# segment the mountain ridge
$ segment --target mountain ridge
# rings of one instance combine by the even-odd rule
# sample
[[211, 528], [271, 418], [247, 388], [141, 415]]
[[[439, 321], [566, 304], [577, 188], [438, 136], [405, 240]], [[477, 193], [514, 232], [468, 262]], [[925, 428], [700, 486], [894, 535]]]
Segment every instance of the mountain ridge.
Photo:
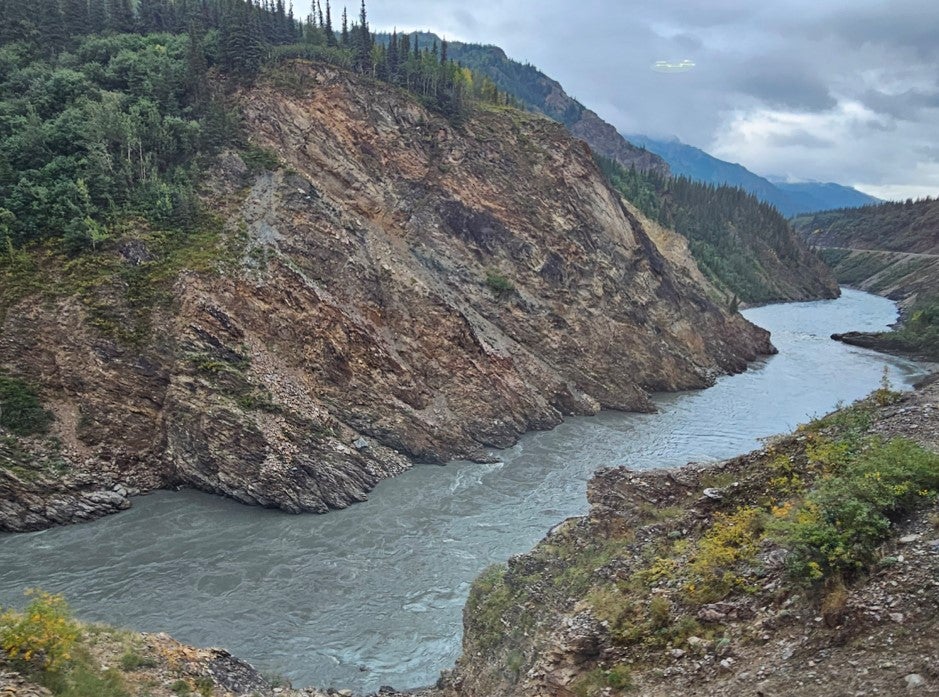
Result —
[[667, 161], [673, 174], [687, 176], [698, 181], [736, 186], [775, 206], [783, 215], [790, 217], [800, 214], [836, 208], [861, 206], [880, 202], [875, 198], [844, 185], [828, 182], [781, 182], [753, 173], [741, 164], [724, 161], [699, 148], [686, 144], [675, 138], [664, 140], [636, 134], [626, 135], [629, 140], [654, 152]]

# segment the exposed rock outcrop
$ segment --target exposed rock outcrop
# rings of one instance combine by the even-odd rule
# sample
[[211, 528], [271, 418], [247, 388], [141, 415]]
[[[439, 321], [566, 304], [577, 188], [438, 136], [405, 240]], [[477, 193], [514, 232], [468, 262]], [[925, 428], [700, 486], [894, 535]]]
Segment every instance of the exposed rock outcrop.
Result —
[[[252, 141], [281, 159], [277, 170], [251, 174], [236, 154], [224, 155], [205, 185], [206, 202], [228, 220], [222, 246], [230, 257], [178, 275], [165, 301], [135, 307], [132, 271], [150, 265], [147, 235], [118, 241], [102, 253], [118, 270], [80, 297], [24, 298], [3, 313], [0, 368], [36, 383], [56, 418], [53, 431], [70, 474], [45, 492], [47, 498], [69, 482], [88, 482], [93, 492], [187, 485], [262, 506], [321, 512], [362, 500], [378, 480], [402, 472], [415, 460], [438, 462], [454, 457], [485, 458], [490, 447], [507, 446], [526, 430], [553, 427], [567, 414], [593, 413], [601, 408], [650, 410], [647, 391], [706, 387], [721, 373], [740, 371], [757, 355], [772, 352], [767, 333], [712, 304], [697, 275], [670, 262], [607, 186], [587, 149], [551, 120], [518, 112], [478, 111], [458, 127], [429, 112], [405, 94], [333, 68], [297, 62], [292, 68], [305, 89], [288, 94], [264, 81], [238, 96]], [[67, 521], [44, 512], [42, 476], [25, 485], [22, 476], [9, 485], [2, 528], [18, 529], [13, 519], [30, 520], [29, 528]], [[100, 513], [125, 505], [108, 495]], [[49, 276], [63, 272], [47, 260]]]

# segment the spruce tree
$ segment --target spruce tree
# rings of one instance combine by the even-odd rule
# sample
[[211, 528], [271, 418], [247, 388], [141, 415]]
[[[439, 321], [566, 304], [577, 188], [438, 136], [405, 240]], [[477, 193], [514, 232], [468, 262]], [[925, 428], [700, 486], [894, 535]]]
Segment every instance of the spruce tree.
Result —
[[447, 55], [448, 51], [448, 47], [446, 39], [442, 39], [441, 43], [440, 60], [441, 64], [446, 64], [448, 57]]
[[104, 0], [89, 0], [89, 15], [88, 29], [89, 33], [102, 33], [106, 30], [108, 21], [107, 10]]
[[193, 20], [189, 22], [188, 33], [186, 88], [194, 110], [198, 114], [203, 114], [207, 105], [209, 94], [207, 79], [208, 66], [203, 47], [204, 30], [198, 21]]
[[325, 23], [326, 41], [327, 45], [333, 47], [337, 45], [337, 41], [332, 27], [331, 14], [331, 9], [329, 0], [326, 0], [325, 19]]
[[70, 34], [74, 36], [80, 36], [88, 33], [88, 5], [87, 0], [65, 0], [63, 9], [64, 15], [64, 20]]
[[355, 67], [358, 72], [365, 73], [371, 71], [371, 58], [372, 38], [368, 25], [365, 4], [364, 0], [362, 0], [360, 12], [359, 23], [356, 29], [355, 58]]
[[348, 47], [349, 43], [349, 37], [348, 22], [347, 11], [345, 7], [343, 7], [342, 19], [341, 34], [340, 42], [343, 47]]
[[388, 78], [391, 82], [395, 82], [398, 74], [398, 42], [396, 28], [395, 28], [387, 47], [386, 55], [386, 59]]
[[48, 55], [55, 55], [64, 48], [68, 38], [68, 33], [63, 12], [58, 0], [40, 0], [38, 17], [42, 24], [40, 31], [42, 47]]
[[108, 26], [109, 30], [119, 33], [130, 33], [134, 31], [135, 25], [135, 21], [132, 7], [129, 0], [110, 0], [108, 7]]

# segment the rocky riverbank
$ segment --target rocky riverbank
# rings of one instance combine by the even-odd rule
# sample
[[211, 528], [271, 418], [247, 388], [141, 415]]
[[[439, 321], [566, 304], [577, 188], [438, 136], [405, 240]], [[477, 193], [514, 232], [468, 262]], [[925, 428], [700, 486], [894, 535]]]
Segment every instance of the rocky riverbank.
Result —
[[[939, 694], [937, 629], [939, 625], [939, 512], [935, 490], [939, 474], [939, 385], [935, 380], [898, 399], [883, 390], [867, 401], [771, 441], [759, 451], [715, 465], [691, 465], [677, 470], [642, 472], [614, 469], [599, 472], [589, 485], [590, 514], [557, 527], [532, 551], [486, 573], [476, 582], [465, 611], [464, 653], [441, 694], [449, 697], [581, 695], [854, 695]], [[855, 515], [874, 516], [866, 494], [869, 479], [896, 475], [895, 491], [913, 485], [915, 474], [887, 472], [903, 459], [892, 450], [919, 453], [926, 478], [918, 504], [901, 513], [900, 505], [885, 512], [873, 541], [854, 537], [853, 523], [839, 518], [827, 529], [817, 511], [849, 499]]]

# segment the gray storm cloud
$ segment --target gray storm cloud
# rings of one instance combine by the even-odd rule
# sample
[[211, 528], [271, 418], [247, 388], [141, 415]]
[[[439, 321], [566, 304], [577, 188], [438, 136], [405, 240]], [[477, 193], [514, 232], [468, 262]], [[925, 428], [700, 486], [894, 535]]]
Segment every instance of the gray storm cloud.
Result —
[[[517, 60], [533, 64], [563, 84], [566, 90], [623, 131], [676, 137], [760, 172], [807, 179], [828, 179], [858, 186], [874, 194], [939, 193], [939, 160], [936, 156], [939, 104], [939, 4], [933, 0], [871, 1], [795, 0], [767, 3], [737, 0], [661, 0], [657, 3], [586, 0], [575, 3], [547, 0], [506, 3], [483, 0], [470, 4], [448, 0], [413, 0], [407, 3], [373, 0], [367, 3], [374, 28], [429, 29], [454, 39], [496, 44]], [[695, 68], [668, 75], [650, 69], [657, 61], [692, 61]]]

